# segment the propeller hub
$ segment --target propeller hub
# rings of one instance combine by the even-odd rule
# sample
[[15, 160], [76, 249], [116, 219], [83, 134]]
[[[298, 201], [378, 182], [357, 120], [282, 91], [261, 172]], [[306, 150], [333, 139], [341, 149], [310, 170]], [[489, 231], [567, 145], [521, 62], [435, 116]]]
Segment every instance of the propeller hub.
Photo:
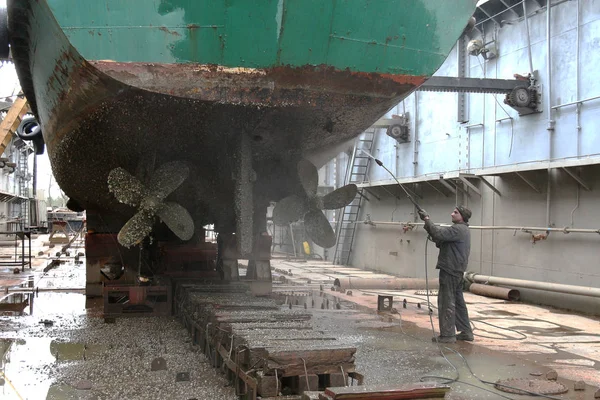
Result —
[[311, 204], [311, 208], [315, 208], [321, 210], [325, 209], [324, 208], [323, 198], [321, 196], [317, 196], [309, 200], [310, 204]]
[[146, 196], [142, 201], [140, 205], [140, 209], [148, 211], [154, 214], [158, 211], [162, 204], [162, 200], [160, 198], [153, 196]]

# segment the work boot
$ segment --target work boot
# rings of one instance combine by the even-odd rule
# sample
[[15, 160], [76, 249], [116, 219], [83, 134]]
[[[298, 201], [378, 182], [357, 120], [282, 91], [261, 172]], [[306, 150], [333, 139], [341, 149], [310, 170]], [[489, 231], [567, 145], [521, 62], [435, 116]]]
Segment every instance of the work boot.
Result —
[[473, 341], [474, 339], [473, 333], [471, 332], [461, 332], [455, 336], [457, 340], [466, 341]]
[[439, 336], [432, 338], [432, 342], [445, 343], [455, 343], [456, 341], [456, 337], [454, 336]]

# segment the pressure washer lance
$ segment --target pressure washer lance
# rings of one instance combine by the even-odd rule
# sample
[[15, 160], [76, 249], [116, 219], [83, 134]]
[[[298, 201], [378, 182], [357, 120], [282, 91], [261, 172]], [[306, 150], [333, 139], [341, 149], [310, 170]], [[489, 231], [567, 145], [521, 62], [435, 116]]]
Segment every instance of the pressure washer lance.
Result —
[[418, 211], [424, 211], [416, 202], [406, 189], [398, 180], [394, 174], [384, 165], [382, 161], [376, 158], [371, 154], [365, 150], [363, 149], [357, 149], [359, 150], [366, 154], [369, 158], [373, 159], [377, 164], [378, 165], [386, 170], [393, 178], [402, 189], [405, 193], [408, 199], [411, 201]]

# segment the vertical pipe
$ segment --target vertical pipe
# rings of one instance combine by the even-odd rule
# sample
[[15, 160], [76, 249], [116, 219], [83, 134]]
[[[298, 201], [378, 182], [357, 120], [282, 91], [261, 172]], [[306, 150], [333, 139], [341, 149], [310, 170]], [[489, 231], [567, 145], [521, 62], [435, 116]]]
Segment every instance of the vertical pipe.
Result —
[[[576, 29], [576, 100], [579, 101], [580, 99], [580, 93], [579, 89], [580, 83], [580, 65], [579, 67], [580, 59], [580, 0], [577, 0], [576, 21], [577, 26]], [[577, 156], [579, 157], [581, 152], [580, 148], [581, 144], [581, 122], [580, 118], [581, 110], [581, 103], [577, 103], [576, 108], [576, 118], [577, 140]]]
[[528, 18], [526, 3], [527, 0], [523, 0], [522, 4], [523, 6], [524, 17], [524, 21], [526, 26], [527, 38], [528, 56], [530, 73], [533, 73], [532, 54], [531, 49], [530, 32]]
[[[419, 134], [419, 128], [418, 130], [419, 122], [418, 120], [419, 116], [418, 111], [419, 107], [418, 100], [418, 92], [414, 92], [414, 131], [413, 146], [414, 150], [413, 157], [413, 175], [415, 178], [418, 170], [418, 156]], [[418, 221], [418, 215], [416, 207], [413, 204], [413, 219], [415, 222]]]
[[[419, 140], [418, 136], [417, 123], [418, 123], [415, 119], [415, 123], [414, 125], [415, 127], [413, 135], [413, 177], [417, 177], [418, 166], [418, 162], [419, 148], [418, 150]], [[418, 92], [415, 92], [415, 99], [416, 97]], [[417, 106], [416, 108], [415, 106], [415, 116], [416, 114]], [[406, 112], [404, 110], [404, 116]]]
[[36, 199], [37, 191], [37, 157], [35, 153], [33, 155], [33, 168], [32, 187], [32, 196], [35, 200]]
[[[548, 134], [548, 161], [552, 160], [552, 133], [554, 129], [554, 124], [555, 122], [552, 118], [552, 73], [551, 50], [551, 0], [547, 0], [546, 29], [546, 39], [547, 61], [547, 86], [546, 90], [547, 96], [547, 106], [548, 122], [547, 126]], [[547, 174], [547, 188], [546, 211], [546, 226], [550, 227], [550, 211], [551, 189], [551, 169], [548, 167]]]
[[413, 136], [414, 144], [413, 142], [414, 147], [413, 164], [413, 176], [417, 177], [416, 176], [418, 169], [418, 157], [419, 135], [419, 120], [418, 122], [419, 115], [418, 111], [419, 107], [418, 100], [418, 92], [414, 92], [414, 132]]
[[549, 161], [552, 157], [552, 149], [551, 142], [552, 138], [551, 131], [554, 130], [554, 124], [555, 122], [552, 118], [552, 73], [551, 50], [551, 0], [547, 0], [546, 29], [546, 39], [547, 61], [547, 86], [546, 90], [547, 96], [547, 105], [548, 121], [547, 130], [550, 132], [549, 137], [549, 147], [548, 151], [549, 157]]
[[551, 170], [552, 169], [548, 168], [547, 173], [547, 189], [546, 210], [546, 226], [550, 228], [550, 211], [551, 191]]

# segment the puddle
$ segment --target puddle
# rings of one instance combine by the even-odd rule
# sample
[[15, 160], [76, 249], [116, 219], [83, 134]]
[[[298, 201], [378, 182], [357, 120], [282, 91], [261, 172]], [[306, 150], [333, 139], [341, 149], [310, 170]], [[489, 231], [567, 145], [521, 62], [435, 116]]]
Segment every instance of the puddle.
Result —
[[46, 396], [46, 400], [69, 400], [73, 399], [73, 400], [81, 398], [78, 393], [79, 391], [71, 386], [67, 385], [51, 385]]
[[99, 356], [108, 347], [101, 345], [88, 345], [80, 343], [61, 342], [57, 340], [48, 338], [28, 338], [24, 339], [0, 339], [0, 370], [4, 371], [6, 384], [0, 390], [1, 398], [6, 399], [63, 399], [79, 398], [75, 389], [66, 385], [53, 385], [52, 372], [56, 366], [67, 362], [88, 360]]
[[31, 315], [33, 308], [33, 294], [29, 293], [12, 293], [5, 296], [0, 302], [0, 315], [5, 316], [21, 316], [25, 314]]
[[50, 344], [50, 351], [55, 357], [58, 362], [66, 361], [87, 360], [95, 357], [99, 355], [109, 347], [101, 345], [88, 345], [81, 343], [75, 343], [52, 341]]

